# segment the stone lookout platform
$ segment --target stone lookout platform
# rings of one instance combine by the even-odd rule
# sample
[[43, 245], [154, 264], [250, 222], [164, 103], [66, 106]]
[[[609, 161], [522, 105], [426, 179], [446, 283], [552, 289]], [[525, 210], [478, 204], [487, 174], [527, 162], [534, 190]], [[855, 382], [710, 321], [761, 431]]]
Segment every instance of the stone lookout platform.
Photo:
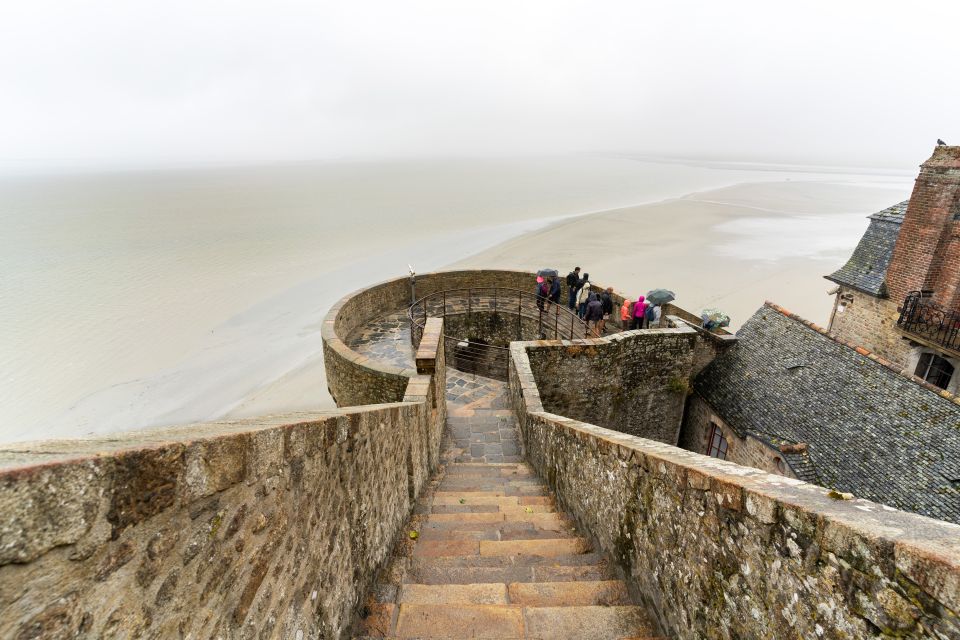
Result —
[[340, 409], [152, 430], [103, 438], [26, 444], [0, 450], [0, 637], [21, 638], [611, 638], [960, 638], [960, 527], [858, 499], [836, 499], [824, 488], [676, 448], [689, 380], [735, 337], [704, 332], [682, 308], [666, 307], [661, 327], [593, 338], [561, 310], [524, 309], [522, 296], [508, 302], [501, 292], [531, 290], [532, 273], [481, 270], [433, 273], [418, 277], [414, 297], [407, 277], [382, 283], [347, 296], [330, 311], [321, 330], [330, 390]]

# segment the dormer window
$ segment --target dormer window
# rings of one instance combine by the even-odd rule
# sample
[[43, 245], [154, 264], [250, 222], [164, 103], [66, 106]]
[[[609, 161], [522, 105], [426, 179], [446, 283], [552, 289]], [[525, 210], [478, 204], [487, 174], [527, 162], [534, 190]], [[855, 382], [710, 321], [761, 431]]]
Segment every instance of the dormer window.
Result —
[[947, 388], [954, 373], [954, 366], [947, 360], [933, 353], [928, 352], [921, 355], [917, 367], [914, 374], [927, 382], [943, 389]]

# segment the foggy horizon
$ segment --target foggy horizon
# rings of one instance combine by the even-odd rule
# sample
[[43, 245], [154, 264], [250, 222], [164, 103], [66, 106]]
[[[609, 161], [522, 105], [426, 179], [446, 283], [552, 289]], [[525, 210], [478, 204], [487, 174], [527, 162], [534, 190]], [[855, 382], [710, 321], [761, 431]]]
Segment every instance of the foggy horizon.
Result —
[[588, 154], [887, 168], [910, 171], [928, 157], [938, 137], [960, 145], [960, 87], [952, 80], [952, 40], [936, 32], [960, 18], [960, 6], [944, 2], [883, 6], [860, 1], [839, 5], [817, 2], [787, 11], [754, 0], [721, 6], [692, 2], [649, 8], [621, 2], [598, 7], [584, 3], [408, 3], [362, 2], [343, 7], [288, 0], [265, 8], [252, 3], [203, 5], [176, 2], [155, 13], [110, 0], [79, 7], [39, 2], [3, 8], [0, 44], [0, 170], [175, 167]]

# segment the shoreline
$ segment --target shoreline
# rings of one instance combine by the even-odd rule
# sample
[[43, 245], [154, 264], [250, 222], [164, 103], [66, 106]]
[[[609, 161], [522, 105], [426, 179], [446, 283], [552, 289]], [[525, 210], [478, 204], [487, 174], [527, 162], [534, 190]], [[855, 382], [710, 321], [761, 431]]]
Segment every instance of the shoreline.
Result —
[[[688, 229], [688, 239], [717, 235], [710, 224], [696, 229], [690, 222], [704, 219], [702, 210], [739, 206], [706, 201], [706, 195], [777, 185], [820, 185], [838, 183], [840, 187], [888, 192], [897, 181], [886, 174], [803, 174], [801, 181], [793, 174], [777, 170], [765, 172], [715, 171], [690, 179], [703, 185], [683, 189], [676, 176], [662, 184], [652, 184], [645, 165], [625, 169], [639, 172], [648, 181], [636, 188], [650, 195], [631, 205], [542, 216], [524, 216], [545, 209], [542, 202], [530, 200], [539, 207], [524, 208], [523, 199], [509, 204], [516, 214], [500, 211], [485, 225], [457, 226], [455, 217], [419, 233], [416, 225], [427, 225], [441, 212], [426, 212], [410, 222], [403, 235], [388, 243], [382, 233], [373, 248], [364, 247], [362, 221], [351, 222], [353, 246], [336, 246], [336, 252], [351, 259], [335, 261], [319, 272], [301, 269], [292, 284], [277, 271], [273, 280], [288, 286], [271, 289], [267, 280], [259, 287], [266, 295], [217, 319], [183, 356], [163, 352], [168, 363], [151, 369], [151, 359], [142, 359], [140, 373], [117, 379], [78, 396], [64, 408], [37, 422], [6, 420], [20, 428], [0, 434], [1, 441], [98, 434], [183, 423], [334, 407], [327, 393], [318, 326], [330, 305], [350, 291], [396, 275], [410, 262], [418, 272], [463, 266], [491, 266], [537, 270], [548, 265], [565, 273], [576, 263], [593, 264], [594, 279], [632, 293], [634, 273], [612, 258], [624, 236], [638, 233], [682, 251], [698, 251], [678, 244], [680, 229]], [[716, 217], [715, 222], [760, 217], [761, 211], [747, 212], [746, 207]], [[589, 251], [568, 251], [582, 233], [581, 227], [588, 227]], [[789, 274], [781, 268], [762, 277], [768, 280], [787, 276], [802, 268], [802, 259]], [[685, 207], [687, 212], [670, 213], [668, 226], [660, 212]], [[689, 307], [692, 296], [682, 294], [678, 304]], [[886, 207], [900, 196], [891, 195], [880, 198]], [[877, 207], [859, 216], [865, 228], [864, 216], [882, 207]], [[658, 281], [642, 290], [671, 283]], [[662, 196], [673, 187], [679, 195]], [[190, 343], [174, 342], [170, 345], [181, 348]], [[772, 298], [791, 307], [782, 296]], [[829, 197], [814, 198], [818, 206]], [[597, 252], [602, 259], [584, 258]], [[470, 215], [454, 209], [450, 215]]]

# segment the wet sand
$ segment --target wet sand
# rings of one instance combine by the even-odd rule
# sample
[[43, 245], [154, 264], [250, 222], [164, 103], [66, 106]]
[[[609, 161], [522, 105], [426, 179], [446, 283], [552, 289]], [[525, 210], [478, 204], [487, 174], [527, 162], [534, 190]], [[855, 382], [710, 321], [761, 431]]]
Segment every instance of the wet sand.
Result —
[[826, 292], [834, 285], [821, 277], [839, 268], [848, 257], [868, 224], [865, 216], [908, 197], [907, 185], [861, 185], [819, 182], [787, 182], [742, 184], [648, 205], [613, 210], [563, 222], [512, 240], [459, 261], [453, 266], [474, 267], [489, 265], [520, 269], [557, 268], [563, 275], [578, 265], [596, 282], [610, 285], [633, 296], [661, 286], [677, 293], [677, 304], [697, 314], [705, 307], [717, 307], [730, 315], [735, 329], [769, 299], [815, 322], [826, 325], [833, 300]]

